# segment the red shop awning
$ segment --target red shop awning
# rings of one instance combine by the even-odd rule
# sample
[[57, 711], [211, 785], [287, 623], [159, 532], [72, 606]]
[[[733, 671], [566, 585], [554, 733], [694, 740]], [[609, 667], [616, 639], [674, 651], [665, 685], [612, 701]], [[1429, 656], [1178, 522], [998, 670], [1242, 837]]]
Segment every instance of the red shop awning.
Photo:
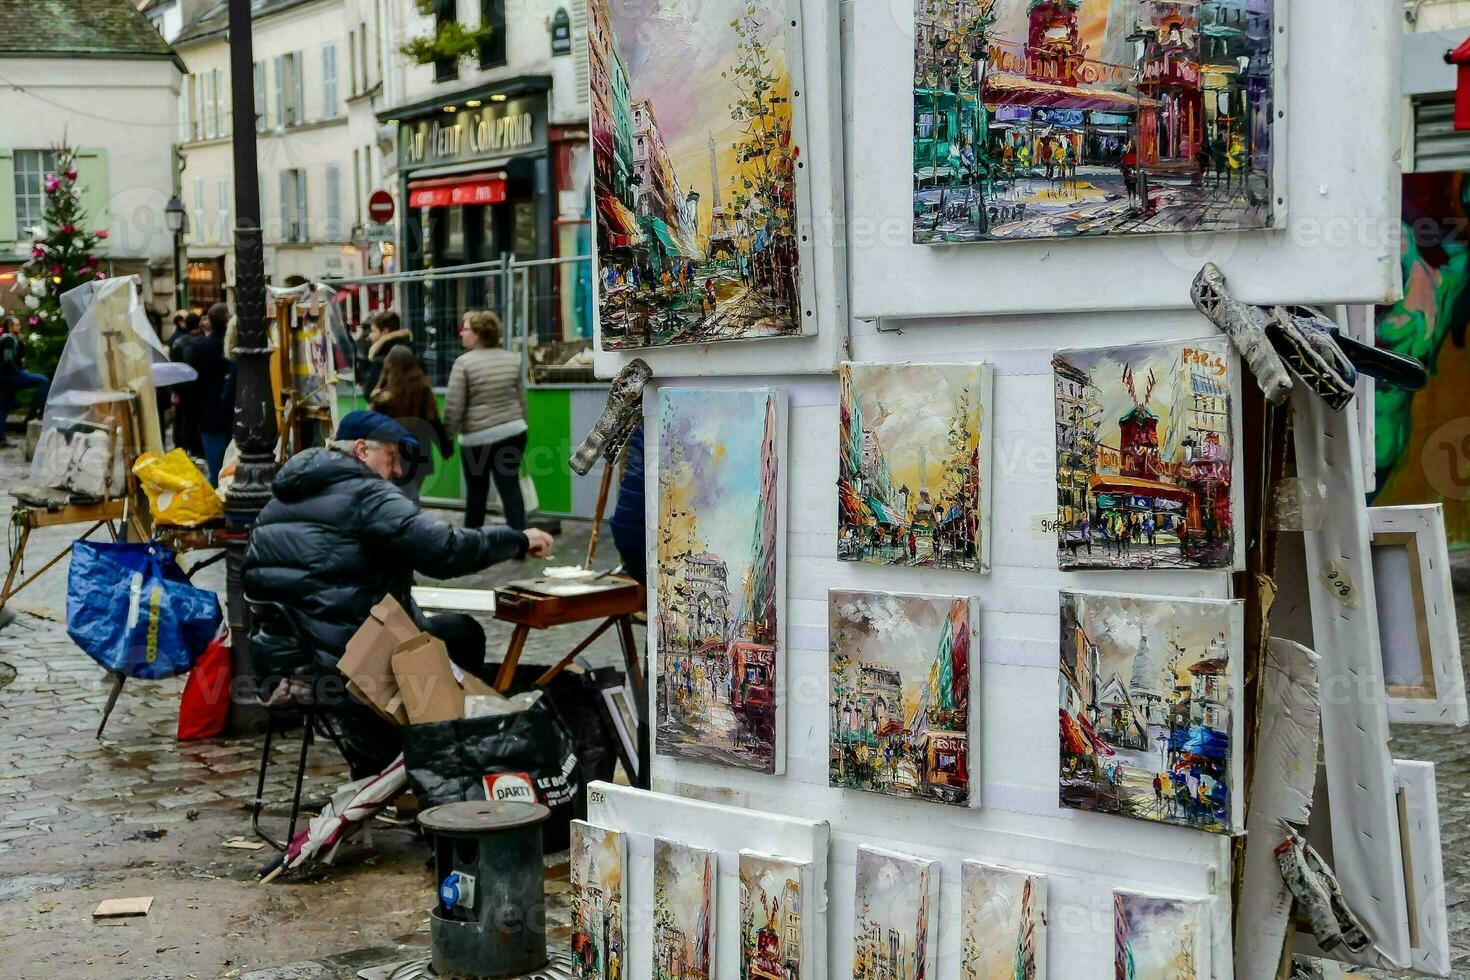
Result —
[[414, 181], [408, 184], [410, 208], [452, 207], [466, 205], [486, 205], [502, 203], [507, 199], [507, 185], [506, 174], [502, 173], [482, 174], [459, 177]]

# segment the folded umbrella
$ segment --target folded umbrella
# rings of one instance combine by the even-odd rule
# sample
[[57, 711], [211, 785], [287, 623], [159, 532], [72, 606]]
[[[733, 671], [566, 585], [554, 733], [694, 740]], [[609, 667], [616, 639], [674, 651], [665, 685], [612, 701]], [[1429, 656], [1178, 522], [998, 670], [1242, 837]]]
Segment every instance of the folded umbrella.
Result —
[[262, 884], [267, 883], [285, 871], [295, 869], [319, 858], [327, 863], [331, 862], [340, 843], [355, 833], [402, 792], [407, 784], [407, 774], [403, 757], [399, 755], [383, 772], [345, 784], [334, 793], [326, 807], [292, 838], [284, 853], [263, 871]]

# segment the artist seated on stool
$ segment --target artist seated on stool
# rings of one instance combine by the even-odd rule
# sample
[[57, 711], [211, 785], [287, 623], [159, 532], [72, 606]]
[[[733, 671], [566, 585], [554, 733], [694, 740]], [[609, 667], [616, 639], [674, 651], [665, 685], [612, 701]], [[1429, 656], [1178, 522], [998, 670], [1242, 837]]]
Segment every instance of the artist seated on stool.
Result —
[[[502, 560], [550, 556], [554, 539], [540, 530], [518, 531], [501, 525], [468, 530], [426, 516], [389, 481], [402, 475], [403, 457], [417, 452], [417, 442], [395, 420], [375, 412], [355, 411], [343, 418], [331, 447], [307, 449], [285, 463], [272, 484], [272, 499], [261, 512], [251, 534], [243, 568], [244, 591], [252, 600], [277, 602], [293, 611], [312, 644], [316, 668], [323, 676], [340, 680], [336, 667], [349, 639], [368, 617], [372, 607], [389, 593], [428, 632], [445, 642], [450, 658], [463, 669], [483, 676], [486, 640], [481, 624], [465, 614], [423, 615], [410, 596], [416, 571], [439, 579], [471, 574]], [[396, 729], [337, 685], [319, 685], [344, 737], [354, 778], [382, 771], [400, 751]], [[250, 638], [255, 662], [282, 638], [259, 631]]]

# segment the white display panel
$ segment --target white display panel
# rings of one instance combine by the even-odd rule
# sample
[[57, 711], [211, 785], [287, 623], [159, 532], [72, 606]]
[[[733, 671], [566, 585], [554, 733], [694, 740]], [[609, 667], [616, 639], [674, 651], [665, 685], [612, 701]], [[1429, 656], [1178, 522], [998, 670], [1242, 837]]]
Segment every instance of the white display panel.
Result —
[[1411, 929], [1411, 966], [1415, 971], [1441, 977], [1451, 977], [1451, 954], [1442, 853], [1440, 816], [1434, 763], [1394, 759], [1395, 780], [1399, 790]]
[[1387, 143], [1396, 126], [1400, 26], [1395, 8], [1368, 0], [1277, 0], [1277, 56], [1290, 78], [1278, 80], [1274, 146], [1284, 151], [1284, 178], [1277, 181], [1278, 208], [1286, 207], [1285, 227], [1262, 231], [1159, 235], [936, 246], [912, 244], [913, 0], [863, 0], [852, 5], [852, 28], [846, 42], [850, 236], [853, 316], [896, 319], [1110, 309], [1158, 309], [1188, 307], [1189, 283], [1206, 259], [1219, 264], [1239, 299], [1252, 302], [1381, 303], [1398, 297], [1398, 170]]
[[[851, 357], [861, 360], [972, 360], [989, 362], [995, 370], [992, 442], [992, 566], [989, 576], [955, 570], [864, 565], [837, 559], [838, 386], [835, 374], [819, 378], [761, 376], [760, 383], [788, 390], [788, 501], [786, 634], [787, 772], [779, 778], [661, 756], [652, 763], [655, 790], [832, 823], [830, 963], [851, 963], [855, 848], [867, 843], [942, 862], [938, 977], [959, 976], [959, 886], [962, 861], [971, 859], [1046, 875], [1050, 883], [1049, 966], [1053, 975], [1084, 980], [1109, 980], [1113, 975], [1113, 890], [1213, 898], [1212, 964], [1217, 980], [1231, 977], [1229, 840], [1224, 836], [1059, 808], [1057, 710], [1059, 643], [1058, 591], [1065, 588], [1231, 599], [1230, 572], [1174, 570], [1060, 572], [1056, 564], [1056, 507], [1052, 354], [1058, 348], [1198, 337], [1208, 332], [1207, 321], [1192, 311], [995, 320], [977, 324], [935, 324], [904, 332], [855, 329]], [[977, 678], [972, 747], [981, 806], [970, 811], [828, 787], [828, 590], [833, 588], [976, 596], [980, 637], [971, 668]], [[748, 377], [700, 380], [699, 385], [749, 386]], [[650, 527], [656, 520], [656, 493], [646, 495]], [[646, 454], [646, 472], [657, 473], [657, 460]], [[657, 397], [649, 392], [644, 409], [651, 413]], [[737, 356], [729, 370], [744, 370]]]

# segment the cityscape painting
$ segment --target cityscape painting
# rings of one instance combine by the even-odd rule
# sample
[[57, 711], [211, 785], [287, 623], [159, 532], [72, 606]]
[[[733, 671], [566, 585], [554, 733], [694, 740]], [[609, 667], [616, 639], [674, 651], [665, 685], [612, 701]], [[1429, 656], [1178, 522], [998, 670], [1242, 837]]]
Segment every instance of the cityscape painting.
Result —
[[798, 143], [793, 131], [793, 62], [799, 62], [798, 33], [790, 0], [657, 0], [635, 5], [589, 0], [589, 53], [599, 315], [604, 350], [799, 335], [811, 320], [802, 315], [796, 239]]
[[991, 412], [991, 372], [984, 364], [889, 364], [844, 362], [840, 369], [839, 558], [869, 563], [950, 568], [983, 572], [989, 570], [988, 469], [989, 445], [984, 445]]
[[716, 936], [717, 854], [713, 852], [658, 837], [654, 850], [654, 890], [655, 894], [653, 980], [711, 980]]
[[626, 958], [624, 945], [627, 923], [623, 892], [626, 860], [626, 837], [621, 832], [606, 830], [575, 819], [571, 825], [570, 872], [573, 976], [578, 980], [622, 980]]
[[1124, 891], [1114, 891], [1115, 956], [1115, 980], [1205, 980], [1212, 975], [1207, 908], [1205, 902], [1155, 897]]
[[937, 862], [922, 860], [865, 846], [857, 847], [853, 980], [921, 980], [934, 977], [937, 966], [934, 947], [937, 937], [938, 894], [941, 872]]
[[782, 770], [781, 738], [779, 600], [782, 570], [779, 458], [784, 435], [784, 394], [778, 389], [715, 389], [665, 388], [658, 398], [658, 526], [654, 529], [657, 573], [654, 581], [657, 640], [657, 749], [660, 754], [774, 773]]
[[1059, 352], [1053, 358], [1056, 429], [1058, 563], [1063, 570], [1162, 568], [1227, 569], [1235, 565], [1237, 550], [1232, 499], [1233, 435], [1233, 368], [1228, 339], [1222, 336], [1205, 340]]
[[1272, 225], [1274, 71], [1272, 0], [915, 0], [913, 171], [914, 242], [921, 244], [1263, 228]]
[[968, 806], [973, 800], [970, 766], [970, 664], [973, 648], [973, 619], [970, 599], [834, 590], [829, 593], [830, 683], [829, 781], [831, 786], [878, 793], [893, 797]]
[[962, 980], [1047, 980], [1047, 882], [1045, 877], [965, 860], [961, 874]]
[[1060, 805], [1220, 833], [1238, 832], [1243, 824], [1239, 795], [1243, 768], [1238, 749], [1243, 685], [1239, 646], [1243, 605], [1240, 601], [1137, 597], [1091, 592], [1060, 593]]
[[751, 851], [742, 851], [738, 857], [741, 895], [740, 922], [741, 957], [740, 980], [802, 980], [804, 963], [804, 934], [802, 880], [806, 865]]

